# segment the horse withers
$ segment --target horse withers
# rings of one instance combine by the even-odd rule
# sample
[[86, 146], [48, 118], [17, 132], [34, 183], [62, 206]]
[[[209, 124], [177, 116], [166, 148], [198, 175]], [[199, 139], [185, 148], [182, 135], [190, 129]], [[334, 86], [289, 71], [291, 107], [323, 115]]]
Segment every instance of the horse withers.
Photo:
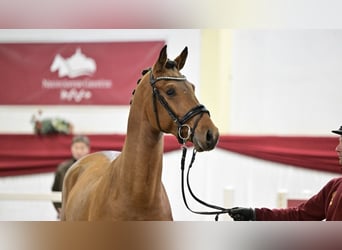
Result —
[[127, 127], [127, 133], [122, 152], [97, 152], [84, 157], [75, 163], [69, 170], [65, 178], [62, 196], [62, 210], [61, 219], [69, 221], [78, 220], [130, 220], [173, 220], [172, 213], [168, 197], [161, 179], [162, 175], [163, 133], [173, 134], [181, 144], [192, 142], [193, 146], [198, 152], [212, 150], [216, 146], [219, 135], [217, 127], [213, 124], [208, 111], [197, 99], [194, 92], [194, 86], [180, 72], [184, 65], [188, 54], [187, 46], [173, 61], [168, 59], [165, 45], [160, 52], [159, 57], [151, 69], [145, 71], [132, 96]]

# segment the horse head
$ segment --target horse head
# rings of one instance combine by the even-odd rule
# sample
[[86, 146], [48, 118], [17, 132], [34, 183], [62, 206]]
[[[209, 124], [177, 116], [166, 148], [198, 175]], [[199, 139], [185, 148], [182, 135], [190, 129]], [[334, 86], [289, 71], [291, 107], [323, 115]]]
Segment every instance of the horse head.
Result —
[[194, 84], [190, 83], [179, 71], [184, 67], [188, 53], [187, 47], [173, 60], [168, 59], [166, 50], [167, 46], [165, 45], [160, 52], [160, 54], [152, 69], [145, 73], [141, 81], [144, 85], [150, 87], [145, 87], [150, 93], [144, 96], [153, 96], [146, 101], [151, 102], [146, 110], [151, 126], [158, 131], [175, 135], [181, 144], [191, 141], [197, 151], [207, 151], [213, 149], [217, 143], [219, 135], [218, 129], [211, 120], [209, 112], [204, 106], [200, 104], [195, 94], [195, 89]]

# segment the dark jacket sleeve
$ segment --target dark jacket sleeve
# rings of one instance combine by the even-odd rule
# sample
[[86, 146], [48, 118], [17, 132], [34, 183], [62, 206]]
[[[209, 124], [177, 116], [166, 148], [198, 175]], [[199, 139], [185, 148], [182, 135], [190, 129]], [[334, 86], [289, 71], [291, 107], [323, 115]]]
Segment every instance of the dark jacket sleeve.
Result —
[[263, 221], [318, 221], [326, 219], [326, 210], [329, 203], [332, 191], [332, 187], [334, 186], [335, 180], [333, 179], [327, 184], [315, 195], [309, 199], [305, 202], [296, 207], [290, 208], [279, 209], [259, 208], [255, 209], [256, 216], [256, 220]]
[[[74, 159], [70, 160], [69, 160], [62, 163], [58, 166], [56, 171], [55, 174], [54, 181], [51, 190], [56, 192], [60, 192], [62, 191], [64, 178], [67, 171], [75, 161]], [[53, 202], [54, 208], [55, 206], [56, 211], [61, 208], [61, 202]]]

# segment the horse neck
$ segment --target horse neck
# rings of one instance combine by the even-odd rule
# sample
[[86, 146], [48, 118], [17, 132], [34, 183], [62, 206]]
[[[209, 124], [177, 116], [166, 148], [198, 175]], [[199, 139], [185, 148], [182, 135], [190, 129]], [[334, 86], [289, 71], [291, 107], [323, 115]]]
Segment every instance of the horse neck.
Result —
[[150, 197], [159, 193], [162, 187], [161, 183], [162, 167], [163, 145], [163, 134], [160, 132], [152, 128], [142, 108], [137, 105], [132, 104], [128, 120], [127, 134], [121, 155], [119, 163], [116, 167], [120, 174], [120, 179], [124, 180], [122, 185], [125, 185], [124, 190], [131, 190], [132, 194], [137, 194], [140, 198], [143, 192]]

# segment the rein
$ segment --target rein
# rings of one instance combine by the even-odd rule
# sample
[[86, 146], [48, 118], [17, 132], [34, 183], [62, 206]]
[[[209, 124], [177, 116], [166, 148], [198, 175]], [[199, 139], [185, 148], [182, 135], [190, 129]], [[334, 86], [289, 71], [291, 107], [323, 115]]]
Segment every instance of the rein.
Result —
[[[177, 138], [179, 143], [182, 144], [181, 173], [182, 171], [181, 178], [182, 192], [183, 200], [187, 209], [193, 213], [205, 215], [215, 215], [215, 221], [217, 221], [220, 214], [229, 213], [231, 209], [229, 209], [210, 204], [199, 199], [193, 192], [190, 186], [190, 182], [189, 177], [190, 170], [195, 160], [196, 152], [198, 152], [194, 149], [190, 163], [188, 167], [187, 174], [187, 185], [190, 195], [198, 202], [203, 205], [219, 211], [195, 211], [190, 208], [187, 202], [185, 194], [184, 183], [184, 178], [185, 162], [187, 151], [185, 144], [188, 139], [192, 139], [195, 130], [199, 121], [205, 112], [210, 115], [208, 110], [201, 104], [193, 108], [186, 113], [180, 120], [170, 107], [164, 97], [160, 95], [159, 91], [155, 85], [157, 81], [164, 80], [182, 81], [186, 81], [186, 77], [184, 76], [177, 77], [165, 76], [154, 78], [151, 68], [146, 73], [150, 70], [150, 83], [152, 87], [153, 91], [153, 105], [154, 111], [159, 129], [164, 132], [161, 128], [158, 113], [156, 102], [157, 102], [157, 99], [166, 110], [174, 122], [177, 123], [178, 129], [178, 134]], [[192, 129], [186, 122], [196, 115], [200, 115], [196, 121]], [[187, 129], [187, 133], [184, 137], [182, 134], [183, 127]]]
[[201, 204], [208, 207], [219, 211], [195, 211], [190, 208], [187, 202], [185, 194], [184, 183], [185, 157], [186, 159], [187, 149], [186, 147], [183, 143], [182, 148], [181, 169], [181, 184], [183, 200], [187, 209], [193, 213], [197, 214], [206, 215], [216, 215], [215, 217], [215, 221], [218, 221], [219, 215], [222, 214], [226, 213], [230, 213], [231, 209], [227, 208], [225, 208], [215, 205], [213, 205], [203, 201], [194, 194], [190, 186], [189, 176], [190, 170], [195, 160], [195, 157], [197, 152], [194, 148], [191, 160], [188, 167], [186, 180], [187, 178], [187, 185], [189, 192], [193, 198], [194, 199]]

